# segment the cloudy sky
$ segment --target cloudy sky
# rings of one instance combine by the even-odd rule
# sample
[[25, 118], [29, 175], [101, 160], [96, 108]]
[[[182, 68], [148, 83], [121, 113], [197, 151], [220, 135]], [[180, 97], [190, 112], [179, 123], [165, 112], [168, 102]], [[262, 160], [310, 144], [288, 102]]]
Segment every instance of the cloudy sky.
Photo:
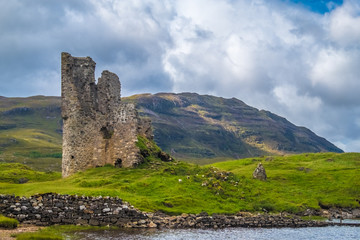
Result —
[[360, 0], [161, 0], [0, 0], [0, 96], [60, 95], [60, 52], [65, 51], [75, 56], [91, 56], [97, 63], [97, 78], [105, 68], [116, 73], [122, 81], [122, 95], [127, 96], [137, 93], [176, 92], [194, 92], [225, 97], [235, 97], [256, 108], [269, 110], [288, 119], [296, 125], [305, 126], [334, 143], [345, 151], [360, 151]]

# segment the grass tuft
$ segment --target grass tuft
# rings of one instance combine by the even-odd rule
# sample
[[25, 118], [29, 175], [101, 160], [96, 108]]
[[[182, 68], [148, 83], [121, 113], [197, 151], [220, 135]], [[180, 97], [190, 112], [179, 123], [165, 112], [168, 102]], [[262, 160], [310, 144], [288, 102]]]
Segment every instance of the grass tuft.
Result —
[[48, 233], [34, 232], [36, 233], [23, 233], [16, 236], [16, 240], [63, 240], [66, 238], [64, 238], [60, 235], [55, 235]]
[[102, 227], [86, 226], [64, 225], [55, 225], [53, 226], [47, 227], [40, 230], [36, 232], [29, 233], [24, 233], [16, 234], [15, 236], [17, 240], [54, 240], [75, 239], [80, 239], [79, 236], [74, 236], [73, 232], [86, 231], [100, 231], [110, 229], [117, 229], [114, 227]]
[[13, 229], [17, 227], [19, 223], [16, 219], [6, 217], [2, 215], [0, 215], [0, 228], [11, 229]]

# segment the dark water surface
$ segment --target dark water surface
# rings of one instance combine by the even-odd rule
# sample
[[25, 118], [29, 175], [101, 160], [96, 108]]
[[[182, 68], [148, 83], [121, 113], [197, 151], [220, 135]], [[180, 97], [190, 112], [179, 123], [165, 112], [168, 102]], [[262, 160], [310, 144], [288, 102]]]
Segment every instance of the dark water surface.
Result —
[[283, 240], [295, 240], [314, 239], [339, 240], [343, 239], [350, 240], [360, 240], [360, 227], [338, 226], [331, 226], [333, 227], [301, 228], [271, 228], [267, 229], [261, 228], [230, 228], [213, 230], [215, 229], [179, 229], [149, 230], [139, 229], [123, 231], [125, 230], [110, 230], [95, 232], [80, 232], [76, 234], [82, 239], [97, 240], [113, 240], [117, 239], [138, 240], [138, 239], [145, 240], [173, 240], [184, 239], [188, 240], [192, 239], [197, 240], [203, 239], [210, 240], [234, 239], [255, 240], [266, 240], [270, 239]]

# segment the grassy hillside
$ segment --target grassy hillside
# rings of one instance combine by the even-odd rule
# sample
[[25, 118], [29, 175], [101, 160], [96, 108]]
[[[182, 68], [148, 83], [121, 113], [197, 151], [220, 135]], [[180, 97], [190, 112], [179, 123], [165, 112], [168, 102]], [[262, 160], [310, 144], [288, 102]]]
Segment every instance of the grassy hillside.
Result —
[[136, 103], [141, 114], [151, 118], [154, 128], [155, 140], [162, 149], [181, 159], [199, 163], [213, 159], [213, 162], [226, 158], [240, 158], [257, 156], [309, 152], [343, 152], [339, 148], [305, 128], [296, 126], [285, 119], [270, 112], [254, 108], [235, 98], [228, 99], [206, 95], [199, 95], [195, 93], [183, 93], [177, 94], [167, 93], [136, 95], [123, 100]]
[[35, 96], [27, 98], [0, 98], [0, 162], [13, 162], [26, 164], [39, 170], [46, 171], [61, 170], [61, 146], [62, 142], [60, 108], [60, 97], [55, 97]]
[[285, 204], [296, 207], [301, 207], [305, 206], [313, 208], [320, 206], [324, 207], [359, 206], [360, 198], [360, 177], [359, 173], [360, 165], [360, 153], [354, 153], [338, 154], [332, 153], [308, 153], [308, 154], [242, 159], [240, 160], [216, 163], [211, 166], [233, 172], [236, 176], [247, 179], [254, 170], [259, 162], [261, 161], [266, 170], [268, 178], [267, 182], [256, 181], [254, 186], [261, 202], [274, 206]]
[[[176, 94], [166, 93], [152, 95], [148, 94], [137, 95], [122, 99], [126, 102], [132, 102], [137, 104], [141, 115], [151, 118], [153, 125], [156, 142], [162, 149], [177, 158], [201, 164], [207, 164], [232, 158], [233, 159], [256, 156], [290, 153], [334, 151], [332, 152], [342, 152], [337, 147], [305, 128], [295, 126], [285, 119], [266, 111], [260, 111], [247, 105], [238, 99], [226, 99], [212, 96], [189, 93]], [[42, 171], [60, 171], [61, 165], [61, 120], [60, 97], [35, 96], [26, 98], [12, 98], [0, 97], [0, 162], [12, 162], [23, 163]]]
[[[296, 212], [308, 208], [333, 207], [359, 207], [360, 191], [360, 178], [358, 173], [360, 165], [360, 154], [350, 153], [343, 154], [326, 153], [304, 154], [294, 156], [253, 158], [224, 162], [202, 167], [184, 162], [162, 162], [154, 158], [149, 158], [146, 163], [135, 169], [121, 169], [108, 166], [87, 170], [62, 180], [59, 175], [34, 172], [23, 173], [16, 176], [14, 173], [24, 171], [23, 166], [14, 164], [0, 167], [0, 194], [32, 195], [36, 193], [53, 192], [65, 194], [116, 196], [128, 201], [136, 207], [148, 211], [161, 211], [176, 214], [184, 212], [191, 213], [197, 213], [204, 211], [211, 213], [235, 213], [239, 211], [260, 211], [264, 210], [277, 212], [281, 211]], [[264, 165], [268, 175], [268, 181], [264, 182], [252, 178], [252, 173], [260, 160]], [[29, 181], [23, 184], [18, 184], [20, 177], [27, 177]], [[33, 178], [34, 173], [42, 178]]]

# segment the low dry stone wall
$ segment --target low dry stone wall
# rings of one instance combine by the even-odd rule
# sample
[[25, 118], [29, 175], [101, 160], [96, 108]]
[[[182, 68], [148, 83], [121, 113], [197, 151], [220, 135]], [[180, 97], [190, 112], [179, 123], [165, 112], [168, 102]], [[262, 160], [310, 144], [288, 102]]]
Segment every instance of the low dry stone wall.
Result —
[[145, 214], [135, 209], [127, 203], [118, 198], [102, 197], [91, 197], [63, 195], [49, 193], [33, 196], [28, 198], [22, 197], [17, 197], [10, 195], [0, 195], [0, 213], [6, 216], [18, 219], [20, 222], [44, 226], [56, 224], [75, 224], [99, 226], [111, 225], [124, 226], [128, 223], [148, 218]]
[[104, 197], [90, 197], [67, 195], [61, 195], [49, 193], [45, 194], [37, 195], [28, 198], [24, 197], [18, 197], [11, 195], [0, 195], [0, 213], [6, 216], [18, 219], [20, 222], [24, 223], [44, 226], [58, 224], [74, 224], [98, 226], [104, 226], [109, 225], [121, 227], [136, 228], [214, 228], [237, 227], [264, 227], [268, 228], [275, 227], [317, 227], [333, 225], [333, 223], [316, 221], [305, 221], [296, 216], [282, 215], [252, 215], [248, 213], [240, 213], [236, 215], [222, 215], [214, 214], [210, 217], [207, 213], [195, 214], [184, 214], [177, 216], [170, 216], [159, 213], [145, 213], [140, 211], [118, 198]]

